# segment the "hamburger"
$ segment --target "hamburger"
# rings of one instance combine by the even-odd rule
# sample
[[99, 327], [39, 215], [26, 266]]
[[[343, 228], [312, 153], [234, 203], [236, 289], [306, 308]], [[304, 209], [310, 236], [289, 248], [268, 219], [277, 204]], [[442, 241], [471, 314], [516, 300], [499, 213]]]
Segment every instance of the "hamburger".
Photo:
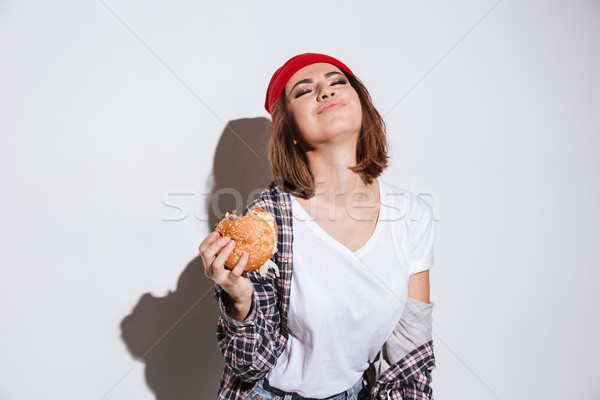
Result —
[[225, 267], [229, 269], [233, 269], [244, 252], [248, 253], [248, 260], [244, 271], [249, 272], [258, 270], [261, 276], [266, 276], [266, 272], [270, 267], [274, 269], [276, 275], [279, 276], [279, 271], [277, 265], [269, 259], [277, 252], [277, 239], [278, 235], [276, 222], [272, 214], [260, 207], [255, 206], [242, 217], [236, 215], [236, 210], [229, 211], [215, 224], [214, 231], [218, 232], [221, 236], [227, 236], [237, 243], [225, 263]]

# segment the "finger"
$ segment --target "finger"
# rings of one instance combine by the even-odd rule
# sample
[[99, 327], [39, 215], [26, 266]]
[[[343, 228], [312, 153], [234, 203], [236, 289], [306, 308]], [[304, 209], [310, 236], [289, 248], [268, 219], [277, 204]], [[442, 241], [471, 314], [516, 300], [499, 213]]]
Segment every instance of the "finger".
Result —
[[205, 269], [205, 275], [211, 279], [213, 279], [217, 273], [222, 273], [222, 268], [219, 270], [215, 270], [215, 265], [213, 265], [218, 253], [222, 251], [222, 249], [231, 239], [227, 237], [223, 237], [219, 239], [212, 242], [210, 246], [201, 253], [202, 258]]
[[203, 253], [202, 253], [209, 263], [213, 262], [218, 252], [222, 251], [224, 246], [232, 240], [228, 236], [224, 236], [216, 240], [214, 240]]
[[218, 232], [211, 232], [210, 234], [206, 236], [204, 240], [200, 244], [198, 249], [200, 253], [203, 253], [209, 246], [211, 244], [221, 236]]
[[224, 265], [226, 261], [232, 252], [235, 246], [235, 241], [231, 240], [221, 251], [217, 257], [216, 257], [212, 263], [212, 266], [215, 273], [221, 275], [226, 274]]
[[232, 269], [230, 273], [233, 277], [238, 278], [243, 274], [249, 257], [248, 253], [244, 252], [233, 269]]

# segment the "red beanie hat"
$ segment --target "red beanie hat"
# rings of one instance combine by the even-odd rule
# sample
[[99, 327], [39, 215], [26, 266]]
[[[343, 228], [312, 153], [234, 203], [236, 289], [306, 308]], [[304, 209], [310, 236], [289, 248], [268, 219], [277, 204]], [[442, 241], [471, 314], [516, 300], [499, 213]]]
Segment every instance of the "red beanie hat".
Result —
[[308, 65], [322, 62], [334, 65], [352, 74], [352, 71], [340, 61], [330, 56], [316, 53], [305, 53], [293, 57], [286, 62], [283, 66], [276, 70], [271, 79], [267, 90], [265, 102], [265, 109], [271, 114], [271, 108], [281, 95], [289, 79], [300, 69]]

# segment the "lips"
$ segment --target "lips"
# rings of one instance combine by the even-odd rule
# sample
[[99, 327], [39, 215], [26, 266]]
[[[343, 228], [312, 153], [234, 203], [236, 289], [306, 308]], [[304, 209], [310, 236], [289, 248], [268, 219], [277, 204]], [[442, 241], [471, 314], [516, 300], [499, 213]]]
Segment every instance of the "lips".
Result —
[[317, 114], [319, 114], [337, 109], [344, 106], [345, 104], [340, 101], [336, 100], [329, 100], [326, 102], [318, 109]]

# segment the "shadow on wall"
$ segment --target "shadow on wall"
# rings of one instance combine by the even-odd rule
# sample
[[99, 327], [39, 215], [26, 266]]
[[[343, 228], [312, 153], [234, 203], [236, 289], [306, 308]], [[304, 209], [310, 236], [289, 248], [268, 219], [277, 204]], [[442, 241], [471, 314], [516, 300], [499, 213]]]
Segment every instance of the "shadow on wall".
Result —
[[[121, 336], [131, 355], [145, 364], [146, 383], [158, 400], [194, 400], [215, 398], [224, 364], [222, 356], [217, 347], [216, 334], [216, 325], [219, 314], [218, 306], [213, 296], [213, 284], [204, 274], [204, 266], [199, 255], [187, 265], [179, 278], [176, 290], [163, 297], [156, 297], [149, 293], [143, 294], [131, 313], [121, 321]], [[265, 118], [231, 120], [223, 131], [215, 153], [213, 181], [207, 206], [207, 228], [210, 233], [219, 218], [227, 211], [237, 208], [239, 216], [245, 206], [254, 199], [272, 180], [267, 155], [267, 145], [270, 132], [270, 121]]]
[[272, 180], [272, 176], [267, 155], [268, 138], [271, 132], [271, 121], [265, 118], [255, 118], [251, 119], [242, 119], [229, 122], [217, 146], [213, 167], [213, 181], [211, 195], [207, 197], [206, 209], [208, 213], [209, 223], [208, 227], [211, 232], [218, 220], [228, 211], [236, 209], [239, 216], [246, 205], [256, 198]]

